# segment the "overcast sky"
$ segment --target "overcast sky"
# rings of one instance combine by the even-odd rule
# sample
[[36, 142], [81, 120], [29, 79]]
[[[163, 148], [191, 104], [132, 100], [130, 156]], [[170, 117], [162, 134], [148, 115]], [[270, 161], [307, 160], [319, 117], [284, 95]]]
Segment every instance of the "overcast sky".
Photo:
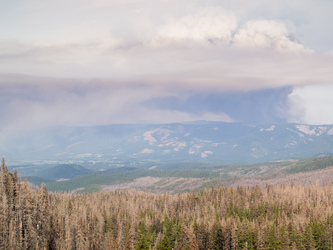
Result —
[[78, 125], [93, 125], [117, 123], [158, 122], [164, 123], [200, 120], [235, 121], [258, 123], [291, 122], [315, 124], [333, 124], [333, 1], [329, 0], [151, 0], [59, 0], [50, 1], [30, 0], [0, 0], [0, 123], [0, 128], [35, 127], [63, 124]]

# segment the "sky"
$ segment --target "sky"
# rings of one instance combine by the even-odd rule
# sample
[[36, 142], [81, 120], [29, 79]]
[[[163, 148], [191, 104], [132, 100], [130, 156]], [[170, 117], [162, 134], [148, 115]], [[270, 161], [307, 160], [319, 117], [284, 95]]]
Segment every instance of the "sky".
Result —
[[0, 113], [0, 129], [32, 128], [59, 125], [103, 125], [117, 123], [166, 123], [202, 120], [257, 123], [282, 123], [333, 124], [333, 40], [333, 1], [329, 0], [146, 0], [66, 0], [48, 1], [26, 0], [0, 0]]

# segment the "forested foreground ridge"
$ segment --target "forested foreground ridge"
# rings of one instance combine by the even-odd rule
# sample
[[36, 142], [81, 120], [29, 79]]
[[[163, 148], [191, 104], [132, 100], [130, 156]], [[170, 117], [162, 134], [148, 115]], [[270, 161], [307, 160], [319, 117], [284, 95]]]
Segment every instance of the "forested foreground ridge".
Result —
[[1, 168], [0, 199], [0, 249], [7, 249], [333, 249], [333, 187], [329, 185], [322, 187], [318, 185], [305, 187], [297, 184], [289, 185], [267, 185], [263, 188], [244, 186], [212, 189], [175, 195], [150, 193], [138, 191], [114, 191], [89, 194], [48, 193], [45, 186], [36, 188], [18, 178], [16, 172], [10, 174], [3, 159]]

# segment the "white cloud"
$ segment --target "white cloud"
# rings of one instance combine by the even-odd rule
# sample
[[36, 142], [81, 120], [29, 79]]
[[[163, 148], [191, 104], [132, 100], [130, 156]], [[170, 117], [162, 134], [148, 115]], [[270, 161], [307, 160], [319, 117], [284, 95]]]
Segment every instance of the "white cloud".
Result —
[[304, 48], [302, 44], [292, 40], [292, 35], [283, 22], [275, 20], [250, 20], [243, 25], [233, 37], [233, 44], [236, 46], [248, 48], [255, 48], [273, 49], [279, 51], [298, 52], [309, 51]]
[[146, 148], [144, 149], [139, 153], [144, 154], [149, 154], [154, 152], [154, 150], [152, 149]]
[[[204, 84], [209, 88], [211, 85], [232, 88], [247, 88], [264, 84], [271, 86], [294, 84], [295, 80], [294, 76], [290, 79], [291, 69], [296, 68], [294, 63], [291, 68], [287, 66], [290, 58], [281, 58], [279, 51], [307, 51], [304, 46], [291, 39], [293, 33], [282, 21], [256, 20], [249, 21], [238, 29], [239, 25], [234, 13], [218, 6], [197, 8], [186, 15], [184, 9], [179, 10], [178, 14], [171, 15], [169, 8], [166, 14], [162, 14], [164, 22], [160, 20], [152, 26], [155, 16], [133, 15], [132, 11], [140, 6], [131, 1], [123, 5], [117, 1], [113, 3], [120, 12], [114, 17], [105, 10], [93, 9], [94, 14], [85, 18], [81, 15], [74, 21], [65, 26], [62, 20], [50, 27], [55, 32], [49, 32], [51, 40], [41, 41], [38, 36], [46, 34], [43, 29], [39, 29], [38, 35], [33, 35], [37, 41], [15, 40], [0, 41], [0, 69], [5, 72], [60, 77], [86, 78], [105, 77], [123, 80], [152, 82], [157, 80], [161, 82], [169, 78], [169, 84], [187, 83]], [[291, 58], [300, 62], [299, 66], [306, 64], [314, 65], [309, 58]], [[55, 12], [59, 14], [65, 11], [67, 16], [70, 13], [56, 4]], [[131, 14], [130, 20], [125, 14], [126, 7]], [[72, 0], [70, 6], [75, 6], [79, 2]], [[140, 1], [147, 10], [147, 1]], [[78, 9], [79, 13], [84, 14], [87, 10]], [[114, 23], [119, 16], [119, 27]], [[169, 6], [169, 2], [160, 3]], [[236, 46], [230, 46], [231, 41]], [[107, 4], [105, 0], [100, 3]], [[310, 71], [316, 70], [314, 66]]]
[[181, 18], [182, 19], [170, 21], [166, 24], [159, 28], [156, 36], [153, 41], [154, 44], [159, 43], [166, 44], [174, 42], [183, 41], [193, 41], [220, 42], [224, 44], [228, 44], [231, 40], [233, 32], [237, 25], [237, 21], [235, 16], [230, 12], [227, 11], [220, 7], [210, 7], [201, 9], [195, 13]]
[[293, 92], [289, 97], [291, 108], [289, 112], [291, 122], [305, 123], [310, 124], [333, 124], [333, 114], [332, 110], [333, 104], [333, 85], [312, 85], [308, 86], [299, 87], [295, 88]]

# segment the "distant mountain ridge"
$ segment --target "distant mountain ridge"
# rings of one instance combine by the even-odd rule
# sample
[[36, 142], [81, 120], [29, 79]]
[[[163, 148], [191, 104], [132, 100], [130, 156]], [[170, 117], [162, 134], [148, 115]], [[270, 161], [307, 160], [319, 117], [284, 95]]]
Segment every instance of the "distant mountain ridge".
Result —
[[62, 126], [49, 128], [12, 131], [1, 131], [0, 144], [0, 152], [8, 160], [61, 160], [84, 161], [106, 161], [121, 165], [133, 162], [148, 161], [153, 162], [167, 162], [192, 161], [226, 163], [253, 163], [283, 159], [310, 157], [322, 155], [333, 155], [333, 125], [280, 124], [259, 125], [240, 123], [233, 123], [200, 121], [192, 123], [121, 125], [116, 125], [81, 127], [74, 127]]

